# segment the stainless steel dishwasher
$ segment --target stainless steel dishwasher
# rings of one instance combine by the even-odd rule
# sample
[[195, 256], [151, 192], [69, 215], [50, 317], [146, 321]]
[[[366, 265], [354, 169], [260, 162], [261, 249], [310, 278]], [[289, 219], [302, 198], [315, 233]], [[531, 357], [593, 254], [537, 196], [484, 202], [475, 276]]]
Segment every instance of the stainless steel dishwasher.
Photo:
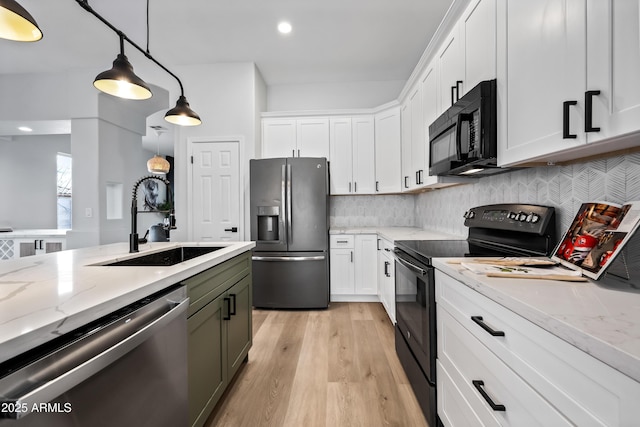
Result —
[[12, 359], [0, 365], [0, 427], [122, 426], [164, 426], [171, 427], [186, 426], [188, 422], [187, 343], [187, 314], [188, 300], [185, 286], [178, 285], [143, 299], [94, 322]]

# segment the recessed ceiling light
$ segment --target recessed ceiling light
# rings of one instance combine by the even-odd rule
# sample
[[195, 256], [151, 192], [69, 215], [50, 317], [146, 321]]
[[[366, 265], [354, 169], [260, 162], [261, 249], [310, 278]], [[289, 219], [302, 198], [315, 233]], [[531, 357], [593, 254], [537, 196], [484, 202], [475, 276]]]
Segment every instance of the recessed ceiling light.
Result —
[[19, 128], [18, 126], [18, 130], [25, 132], [32, 132], [33, 130], [32, 128], [24, 126], [20, 126]]
[[288, 34], [292, 31], [292, 27], [290, 23], [285, 21], [278, 23], [278, 31], [283, 34]]

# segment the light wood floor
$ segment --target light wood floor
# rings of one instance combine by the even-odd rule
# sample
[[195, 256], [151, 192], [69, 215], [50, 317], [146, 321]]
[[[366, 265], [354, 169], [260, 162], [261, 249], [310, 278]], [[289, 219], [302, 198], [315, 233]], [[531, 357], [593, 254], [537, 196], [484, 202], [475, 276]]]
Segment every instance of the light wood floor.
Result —
[[386, 426], [418, 427], [427, 425], [395, 352], [393, 327], [380, 303], [332, 303], [328, 310], [303, 311], [253, 310], [254, 339], [248, 362], [207, 422], [205, 426], [259, 427], [266, 426], [325, 427], [361, 426], [365, 427]]

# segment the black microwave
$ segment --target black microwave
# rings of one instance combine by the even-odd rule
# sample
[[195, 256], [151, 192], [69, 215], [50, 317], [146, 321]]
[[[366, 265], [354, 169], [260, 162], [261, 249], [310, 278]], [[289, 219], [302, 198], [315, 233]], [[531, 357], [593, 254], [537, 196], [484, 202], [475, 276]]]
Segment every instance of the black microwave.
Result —
[[462, 97], [429, 126], [429, 175], [452, 175], [473, 177], [491, 175], [507, 171], [507, 169], [497, 167], [497, 119], [496, 96], [496, 79], [481, 82]]

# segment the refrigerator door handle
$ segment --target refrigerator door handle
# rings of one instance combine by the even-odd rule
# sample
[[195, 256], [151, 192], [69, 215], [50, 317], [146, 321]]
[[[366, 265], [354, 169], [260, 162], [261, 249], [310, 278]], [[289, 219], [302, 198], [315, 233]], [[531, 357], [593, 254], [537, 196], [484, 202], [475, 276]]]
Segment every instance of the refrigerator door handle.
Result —
[[287, 211], [286, 215], [287, 219], [287, 232], [288, 237], [287, 241], [290, 246], [293, 242], [292, 229], [292, 179], [292, 173], [291, 164], [287, 164], [287, 185], [286, 183], [287, 191], [287, 195], [286, 199]]
[[[281, 212], [283, 216], [286, 211], [287, 200], [286, 197], [286, 182], [287, 184], [286, 175], [286, 166], [284, 163], [281, 167]], [[285, 226], [285, 221], [281, 215], [279, 223], [281, 223], [278, 232], [278, 239], [280, 243], [284, 243], [284, 239], [283, 239], [281, 234]]]
[[252, 261], [269, 261], [273, 262], [280, 261], [321, 261], [325, 259], [324, 255], [319, 256], [295, 256], [291, 257], [283, 256], [252, 256]]

